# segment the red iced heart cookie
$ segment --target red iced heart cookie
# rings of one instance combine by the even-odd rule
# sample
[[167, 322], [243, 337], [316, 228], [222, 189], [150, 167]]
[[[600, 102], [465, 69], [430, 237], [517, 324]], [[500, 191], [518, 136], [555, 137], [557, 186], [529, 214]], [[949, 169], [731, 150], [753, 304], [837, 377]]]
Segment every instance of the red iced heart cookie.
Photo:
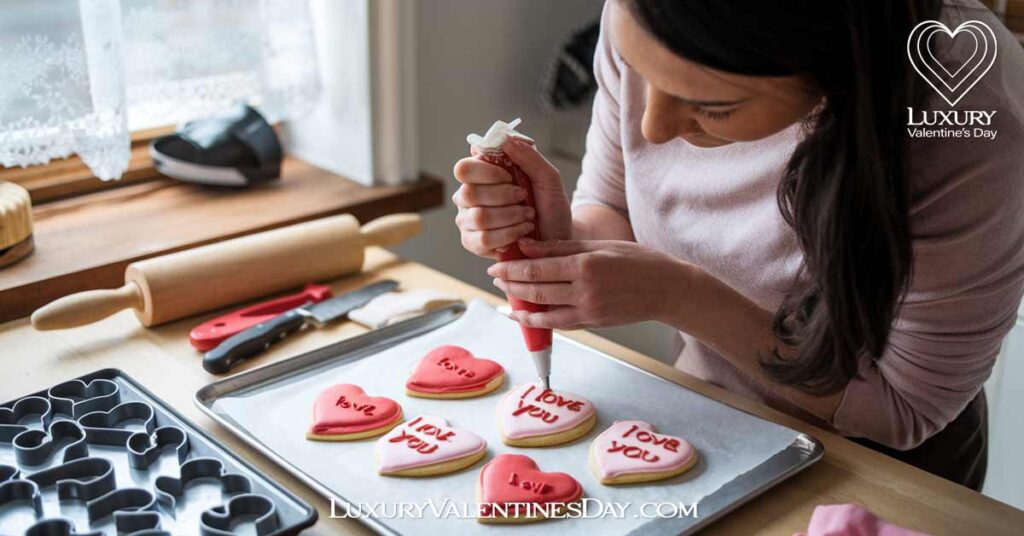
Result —
[[501, 365], [491, 360], [474, 357], [468, 350], [458, 346], [446, 345], [433, 350], [420, 360], [406, 384], [407, 395], [428, 398], [468, 398], [488, 393], [500, 387], [504, 379], [504, 370]]
[[582, 488], [577, 480], [565, 473], [549, 473], [541, 471], [532, 459], [524, 455], [502, 454], [495, 457], [482, 468], [478, 481], [478, 500], [480, 504], [480, 523], [503, 523], [542, 520], [564, 509], [566, 504], [578, 501], [582, 496]]
[[318, 397], [314, 405], [312, 425], [307, 433], [307, 438], [317, 440], [351, 440], [379, 435], [388, 431], [402, 420], [402, 410], [398, 403], [387, 397], [373, 397], [366, 395], [363, 389], [358, 386], [350, 384], [338, 384], [325, 389]]

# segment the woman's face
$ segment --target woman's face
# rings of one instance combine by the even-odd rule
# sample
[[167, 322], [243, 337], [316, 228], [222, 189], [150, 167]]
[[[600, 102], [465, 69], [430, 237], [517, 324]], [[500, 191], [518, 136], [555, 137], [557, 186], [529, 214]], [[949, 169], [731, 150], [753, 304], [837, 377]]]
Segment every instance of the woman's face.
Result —
[[622, 2], [612, 2], [611, 7], [611, 35], [613, 44], [624, 61], [646, 81], [646, 105], [642, 125], [643, 136], [651, 143], [664, 143], [679, 137], [698, 147], [716, 147], [739, 141], [752, 141], [772, 135], [803, 119], [821, 100], [821, 94], [800, 76], [770, 77], [745, 76], [718, 71], [679, 57], [662, 45], [642, 27]]

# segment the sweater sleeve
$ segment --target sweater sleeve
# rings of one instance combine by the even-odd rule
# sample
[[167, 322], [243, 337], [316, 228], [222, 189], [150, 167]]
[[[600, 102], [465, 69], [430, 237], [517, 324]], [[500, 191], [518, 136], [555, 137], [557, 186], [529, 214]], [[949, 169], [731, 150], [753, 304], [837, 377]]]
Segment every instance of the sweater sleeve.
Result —
[[624, 183], [625, 172], [621, 141], [620, 114], [621, 62], [614, 51], [608, 36], [608, 4], [606, 4], [601, 20], [601, 28], [595, 53], [594, 68], [598, 89], [593, 101], [591, 122], [586, 136], [586, 151], [582, 163], [582, 169], [573, 198], [573, 209], [586, 205], [600, 205], [616, 210], [628, 219], [628, 213]]
[[[911, 225], [914, 266], [910, 287], [902, 302], [885, 351], [878, 360], [863, 359], [833, 418], [833, 426], [846, 435], [863, 437], [903, 451], [919, 445], [957, 417], [982, 388], [990, 374], [1004, 337], [1015, 323], [1024, 287], [1024, 220], [1018, 207], [1024, 206], [1024, 160], [1017, 149], [1024, 140], [1021, 108], [1018, 103], [1004, 101], [999, 112], [1004, 116], [992, 126], [999, 132], [995, 138], [921, 140], [912, 150], [911, 159], [915, 189], [911, 202]], [[978, 103], [977, 109], [991, 109], [997, 100], [988, 100], [988, 106]]]

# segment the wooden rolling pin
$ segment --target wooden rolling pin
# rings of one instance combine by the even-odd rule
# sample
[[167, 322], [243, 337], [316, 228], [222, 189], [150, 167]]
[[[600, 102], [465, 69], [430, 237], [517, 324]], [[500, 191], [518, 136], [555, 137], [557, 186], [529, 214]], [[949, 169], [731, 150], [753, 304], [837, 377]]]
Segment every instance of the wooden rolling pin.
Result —
[[92, 323], [124, 309], [133, 309], [143, 326], [153, 326], [316, 281], [325, 281], [360, 271], [364, 260], [364, 247], [372, 245], [383, 246], [394, 245], [418, 233], [421, 228], [420, 216], [409, 213], [385, 216], [361, 226], [352, 215], [334, 216], [200, 247], [132, 263], [126, 269], [124, 286], [117, 289], [92, 290], [65, 296], [35, 311], [30, 318], [36, 330], [64, 329]]

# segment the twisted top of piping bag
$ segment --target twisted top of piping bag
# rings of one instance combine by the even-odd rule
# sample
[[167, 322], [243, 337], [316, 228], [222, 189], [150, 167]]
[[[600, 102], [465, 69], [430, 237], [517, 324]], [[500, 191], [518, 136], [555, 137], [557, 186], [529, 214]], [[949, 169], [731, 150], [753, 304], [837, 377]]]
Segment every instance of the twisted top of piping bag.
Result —
[[517, 118], [508, 123], [501, 121], [495, 121], [483, 136], [476, 134], [469, 134], [466, 139], [470, 145], [481, 150], [491, 150], [500, 149], [509, 137], [515, 137], [532, 142], [532, 139], [514, 130], [521, 122], [521, 118]]

